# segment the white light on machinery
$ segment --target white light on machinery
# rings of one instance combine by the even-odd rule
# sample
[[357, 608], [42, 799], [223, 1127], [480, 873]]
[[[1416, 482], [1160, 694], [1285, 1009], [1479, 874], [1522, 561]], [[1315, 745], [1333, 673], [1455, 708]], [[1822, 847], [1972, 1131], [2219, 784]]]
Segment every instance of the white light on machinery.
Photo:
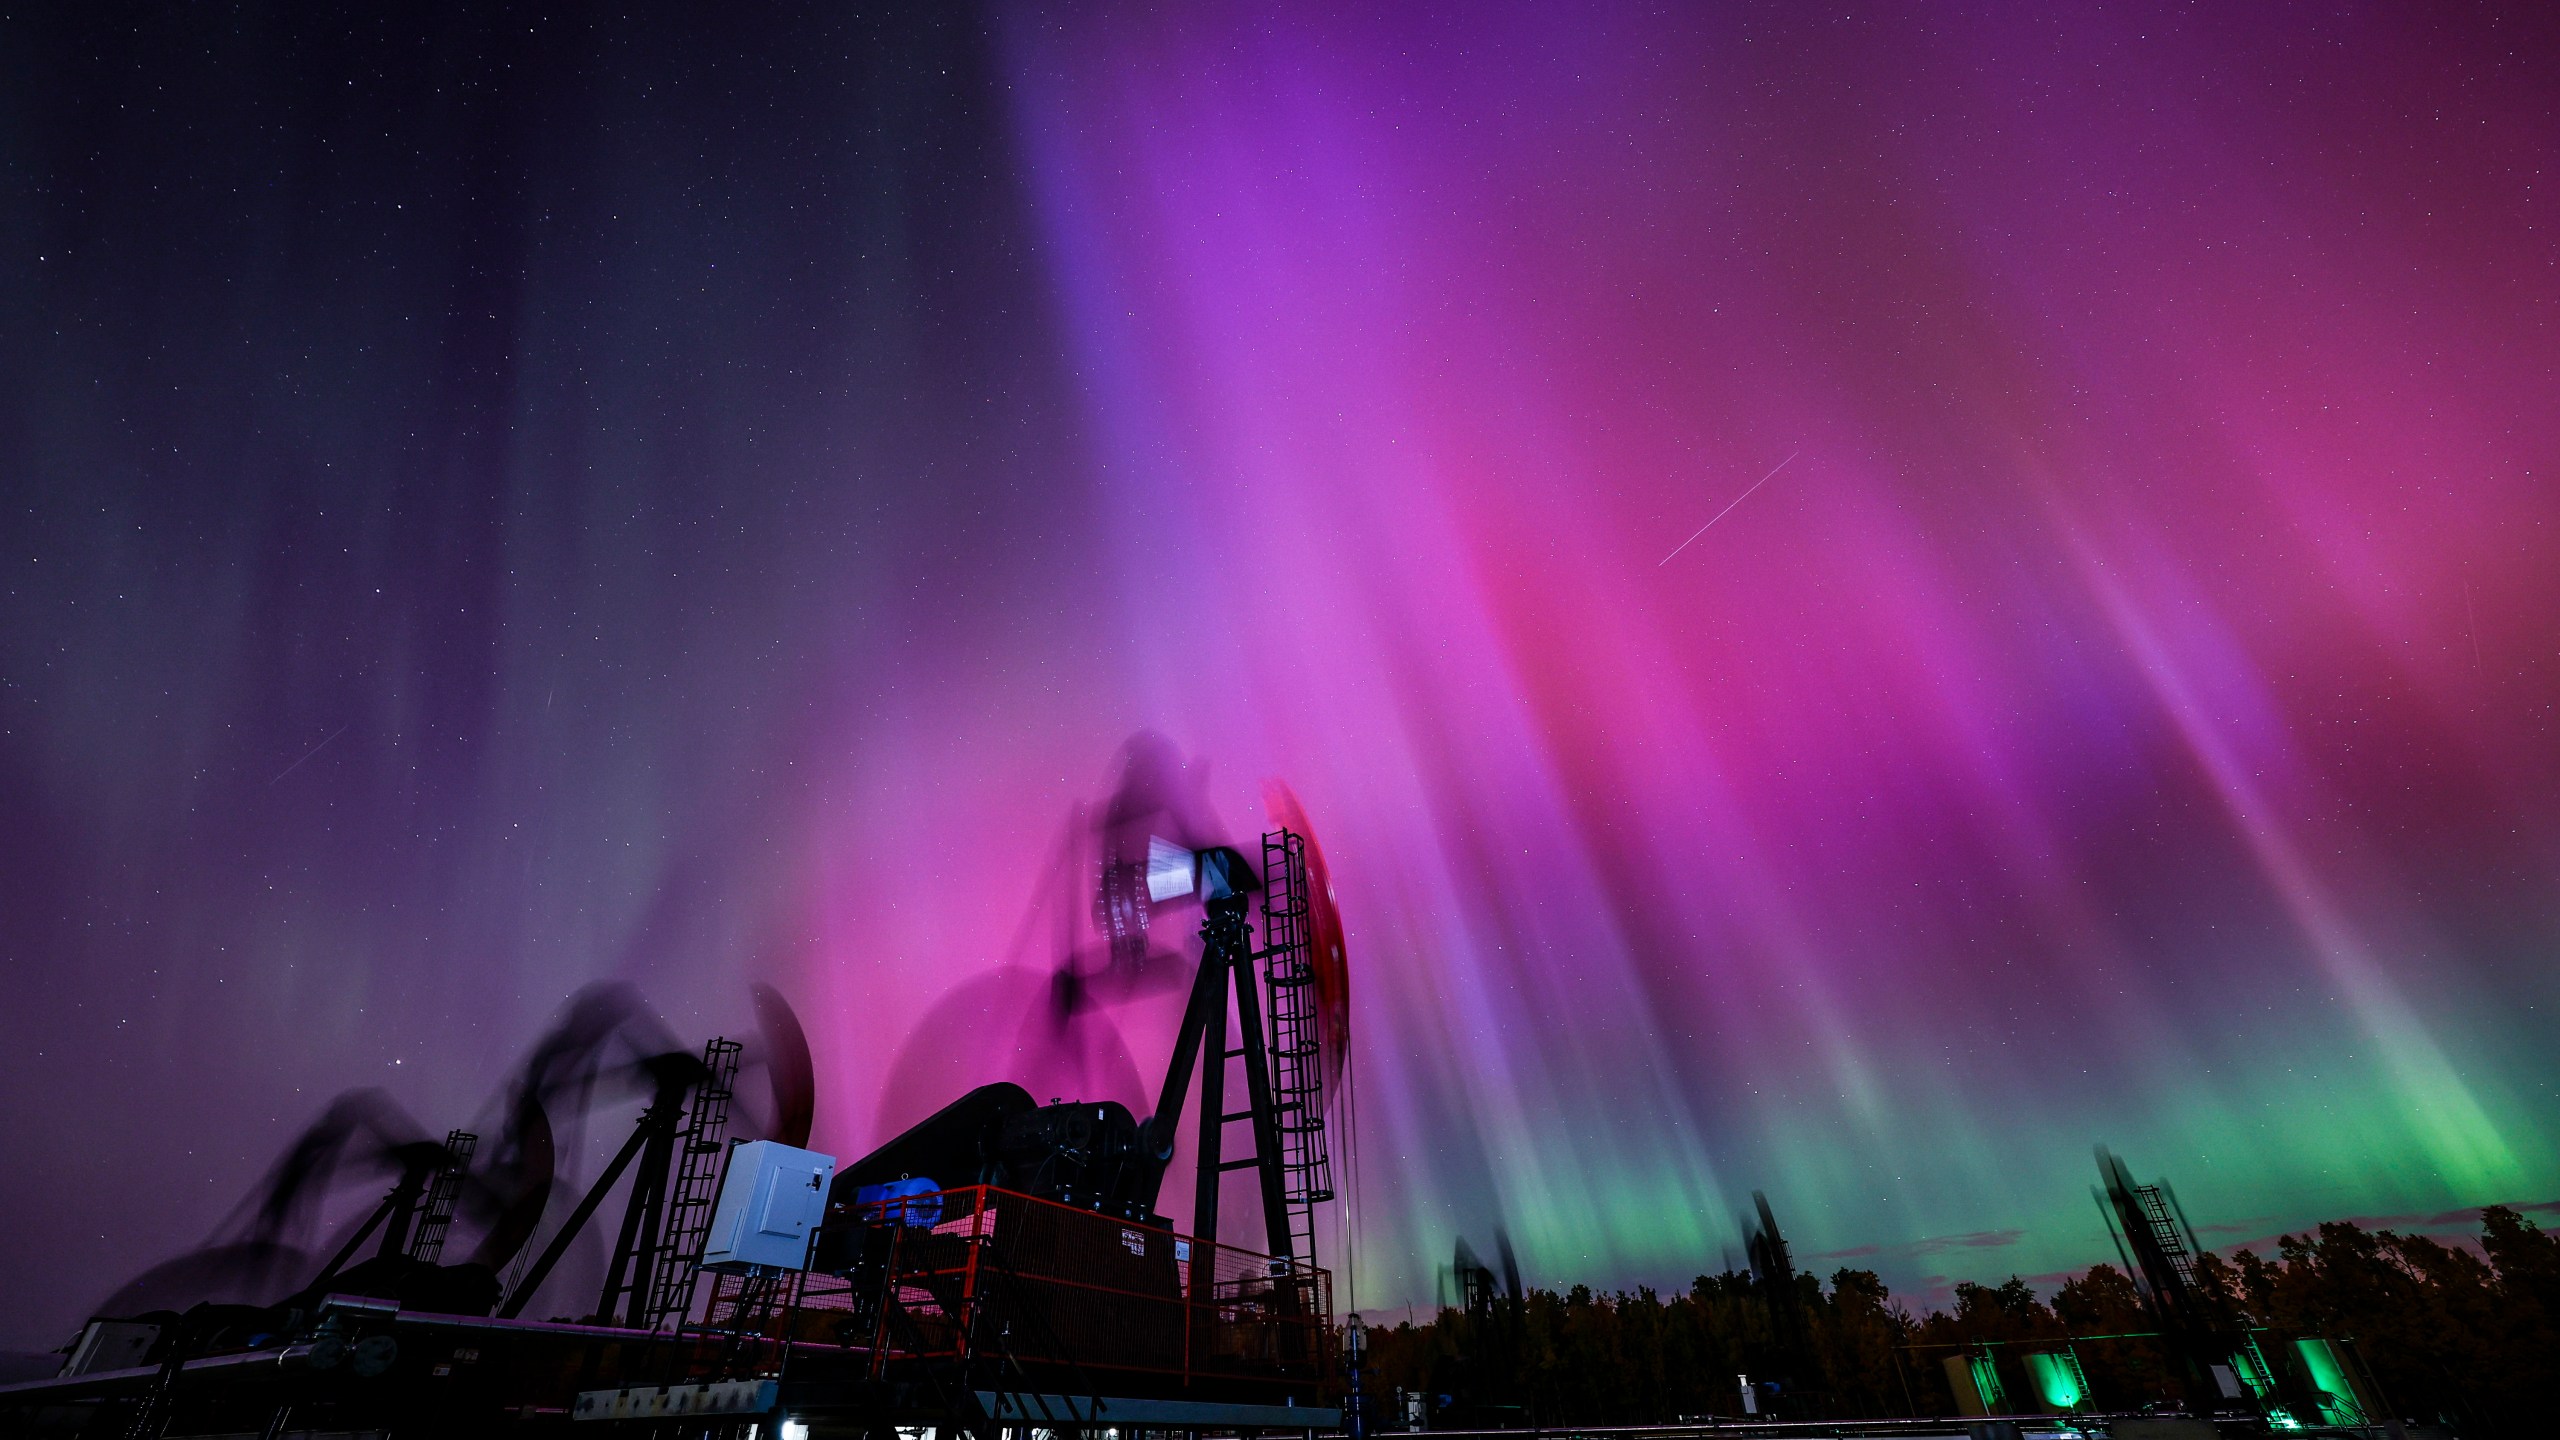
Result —
[[768, 1140], [736, 1145], [730, 1153], [702, 1262], [706, 1270], [805, 1270], [814, 1236], [822, 1221], [837, 1160], [831, 1156]]
[[1146, 878], [1150, 901], [1159, 904], [1194, 891], [1197, 860], [1194, 852], [1152, 834], [1149, 838]]

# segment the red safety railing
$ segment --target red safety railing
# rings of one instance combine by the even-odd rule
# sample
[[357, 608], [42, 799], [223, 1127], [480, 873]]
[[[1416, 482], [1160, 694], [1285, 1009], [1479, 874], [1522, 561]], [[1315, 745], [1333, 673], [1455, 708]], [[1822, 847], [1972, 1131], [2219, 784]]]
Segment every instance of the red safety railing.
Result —
[[1318, 1385], [1332, 1373], [1331, 1283], [1328, 1272], [992, 1187], [967, 1187], [874, 1204], [862, 1218], [891, 1230], [885, 1290], [871, 1341], [875, 1373], [905, 1358], [993, 1361], [1031, 1373], [1075, 1370], [1147, 1372], [1188, 1383], [1208, 1379]]

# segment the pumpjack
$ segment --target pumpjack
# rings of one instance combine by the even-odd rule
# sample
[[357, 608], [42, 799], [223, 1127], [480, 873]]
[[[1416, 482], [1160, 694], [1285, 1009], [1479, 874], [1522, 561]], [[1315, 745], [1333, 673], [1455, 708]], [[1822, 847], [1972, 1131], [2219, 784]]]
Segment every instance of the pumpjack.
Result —
[[2127, 1269], [2170, 1354], [2191, 1413], [2207, 1417], [2235, 1402], [2263, 1407], [2273, 1401], [2280, 1383], [2253, 1336], [2203, 1282], [2196, 1264], [2203, 1250], [2167, 1182], [2138, 1184], [2122, 1160], [2101, 1146], [2095, 1149], [2103, 1186], [2093, 1189]]
[[741, 1045], [715, 1037], [699, 1058], [682, 1051], [661, 1052], [639, 1062], [652, 1084], [652, 1097], [630, 1136], [497, 1310], [500, 1319], [518, 1317], [625, 1172], [634, 1173], [594, 1314], [599, 1323], [620, 1323], [633, 1329], [653, 1329], [666, 1320], [680, 1318], [689, 1303], [716, 1192]]
[[[1038, 1103], [1019, 1085], [1003, 1081], [977, 1088], [842, 1170], [830, 1200], [848, 1209], [892, 1195], [988, 1184], [1097, 1211], [1158, 1229], [1171, 1228], [1156, 1208], [1195, 1082], [1198, 1094], [1191, 1236], [1215, 1242], [1221, 1227], [1221, 1181], [1227, 1173], [1251, 1169], [1258, 1182], [1264, 1245], [1272, 1261], [1310, 1268], [1315, 1263], [1313, 1208], [1333, 1198], [1325, 1127], [1323, 981], [1315, 952], [1318, 907], [1307, 841], [1284, 828], [1264, 835], [1261, 874], [1242, 852], [1226, 845], [1181, 852], [1160, 845], [1146, 880], [1157, 902], [1196, 893], [1202, 912], [1200, 958], [1152, 1115], [1141, 1122], [1119, 1101]], [[1241, 1062], [1245, 1108], [1228, 1110], [1230, 1066]], [[1248, 1149], [1230, 1157], [1227, 1131], [1237, 1123], [1249, 1126]], [[1259, 896], [1266, 944], [1254, 947], [1251, 920]]]

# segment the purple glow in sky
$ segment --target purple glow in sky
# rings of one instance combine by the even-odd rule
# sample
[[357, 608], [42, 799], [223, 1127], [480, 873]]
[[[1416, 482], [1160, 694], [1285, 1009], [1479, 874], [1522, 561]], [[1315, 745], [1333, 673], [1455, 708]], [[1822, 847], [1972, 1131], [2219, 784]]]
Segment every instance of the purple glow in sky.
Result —
[[[139, 1264], [199, 1239], [329, 1092], [381, 1082], [431, 1124], [463, 1123], [565, 995], [596, 977], [634, 979], [688, 1035], [747, 1025], [750, 978], [790, 992], [818, 1050], [818, 1143], [851, 1154], [966, 1084], [1001, 1078], [1147, 1105], [1180, 996], [1138, 998], [1072, 1057], [1040, 1052], [1020, 1023], [1051, 958], [1026, 916], [1060, 823], [1142, 728], [1199, 758], [1205, 803], [1236, 833], [1259, 829], [1264, 778], [1286, 777], [1332, 857], [1355, 972], [1359, 1300], [1424, 1300], [1456, 1233], [1508, 1227], [1532, 1283], [1679, 1283], [1737, 1252], [1743, 1197], [1766, 1190], [1802, 1255], [1878, 1266], [1900, 1288], [2081, 1266], [2105, 1255], [2086, 1154], [2101, 1139], [2218, 1224], [2285, 1224], [2560, 1196], [2560, 978], [2560, 314], [2553, 21], [2375, 6], [2301, 12], [1484, 6], [1228, 8], [1010, 7], [984, 21], [806, 19], [720, 35], [450, 24], [412, 53], [376, 36], [227, 37], [202, 58], [66, 29], [8, 49], [83, 58], [18, 107], [6, 379], [0, 792], [14, 817], [0, 916], [14, 1144], [0, 1280], [63, 1295], [18, 1342], [41, 1341]], [[95, 1159], [101, 1134], [167, 1170], [137, 1193]]]

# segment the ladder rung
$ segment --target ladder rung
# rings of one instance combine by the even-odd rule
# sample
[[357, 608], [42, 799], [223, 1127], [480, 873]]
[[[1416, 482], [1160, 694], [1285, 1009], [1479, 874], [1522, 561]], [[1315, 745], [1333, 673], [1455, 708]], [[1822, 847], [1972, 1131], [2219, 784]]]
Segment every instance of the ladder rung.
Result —
[[1259, 1166], [1262, 1162], [1258, 1156], [1242, 1159], [1222, 1162], [1218, 1167], [1221, 1172], [1252, 1168]]

